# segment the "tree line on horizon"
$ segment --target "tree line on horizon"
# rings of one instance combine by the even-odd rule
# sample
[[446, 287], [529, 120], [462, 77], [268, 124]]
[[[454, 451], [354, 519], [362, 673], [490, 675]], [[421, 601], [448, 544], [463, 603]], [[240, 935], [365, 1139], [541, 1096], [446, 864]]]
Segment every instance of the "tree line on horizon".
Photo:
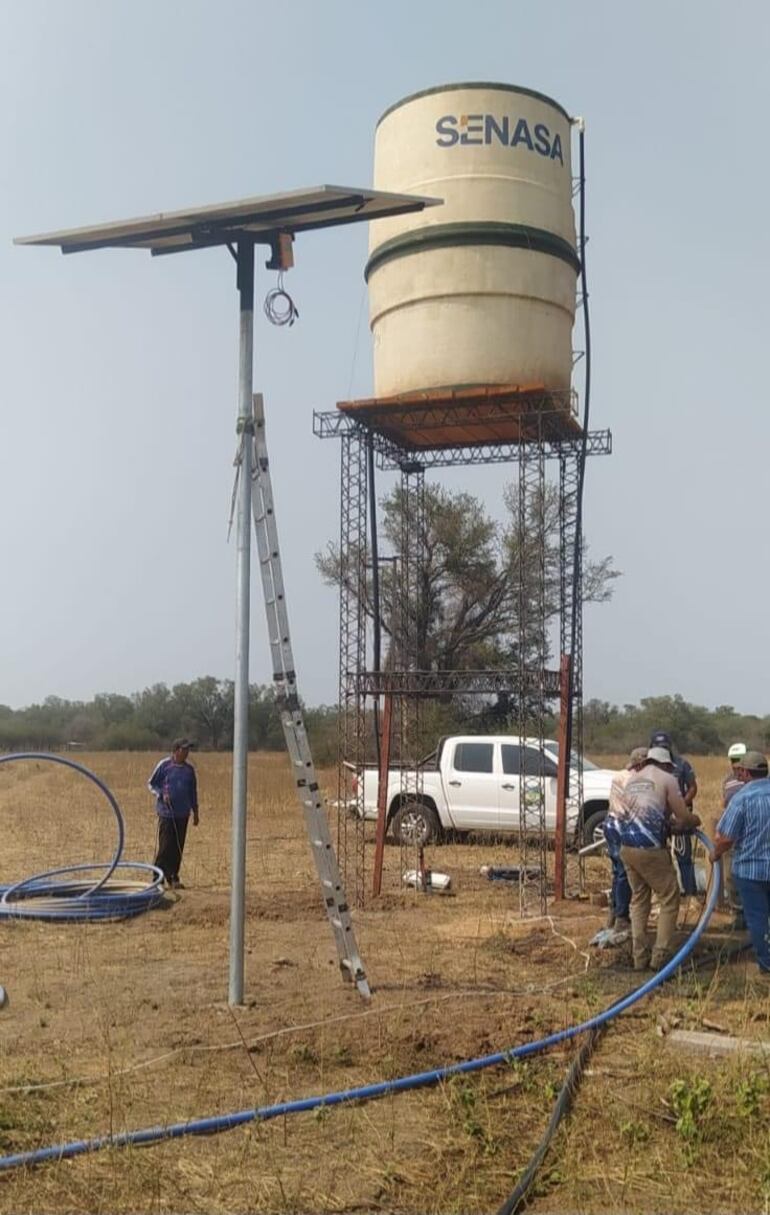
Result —
[[[16, 710], [0, 704], [0, 748], [5, 750], [27, 748], [49, 749], [75, 746], [95, 750], [164, 750], [178, 736], [190, 736], [204, 749], [221, 750], [231, 749], [233, 733], [233, 682], [209, 675], [170, 687], [160, 682], [135, 694], [99, 693], [88, 701], [73, 701], [50, 695], [42, 703]], [[274, 750], [283, 746], [283, 736], [272, 687], [252, 684], [249, 691], [249, 745], [252, 750]], [[308, 710], [309, 721], [315, 723], [337, 712], [321, 708]]]
[[[503, 492], [503, 518], [494, 520], [478, 497], [430, 483], [419, 511], [404, 502], [398, 486], [381, 499], [381, 552], [399, 553], [404, 510], [410, 511], [409, 532], [418, 536], [423, 559], [406, 608], [418, 668], [433, 671], [516, 667], [551, 660], [552, 634], [560, 599], [559, 500], [555, 485], [527, 487], [524, 513], [513, 485]], [[69, 746], [115, 750], [163, 750], [179, 735], [194, 737], [204, 749], [230, 749], [233, 731], [233, 682], [209, 675], [170, 688], [161, 682], [132, 695], [102, 692], [89, 701], [69, 701], [53, 696], [20, 711], [0, 706], [0, 749], [48, 749]], [[503, 730], [519, 719], [518, 705], [508, 693], [472, 698], [448, 695], [421, 708], [421, 735], [413, 740], [417, 756], [431, 750], [438, 735], [459, 730], [476, 733]], [[250, 689], [249, 742], [251, 749], [272, 750], [284, 745], [273, 688], [254, 684]], [[306, 708], [308, 730], [319, 763], [333, 762], [337, 752], [337, 706]], [[618, 574], [610, 555], [594, 560], [583, 545], [583, 602], [608, 603]], [[383, 574], [378, 608], [383, 637], [383, 666], [388, 669], [393, 636], [404, 617], [404, 605], [395, 591], [392, 563], [389, 575]], [[317, 569], [326, 584], [339, 587], [349, 575], [333, 543], [316, 556]], [[368, 580], [355, 580], [361, 610], [370, 628], [376, 611], [371, 574]]]
[[[54, 695], [20, 710], [0, 704], [0, 751], [58, 750], [72, 746], [89, 750], [165, 751], [175, 736], [186, 735], [195, 739], [202, 750], [229, 750], [233, 745], [233, 681], [206, 676], [170, 687], [161, 682], [134, 694], [100, 693], [88, 701], [70, 701]], [[668, 730], [679, 752], [686, 754], [719, 754], [737, 740], [764, 751], [770, 747], [770, 715], [743, 714], [727, 704], [712, 709], [687, 702], [680, 694], [644, 698], [637, 704], [614, 705], [598, 699], [589, 700], [584, 707], [584, 734], [586, 754], [622, 754], [647, 741], [654, 730]], [[422, 744], [427, 752], [442, 734], [516, 731], [516, 724], [491, 723], [476, 706], [460, 698], [449, 703], [427, 701], [422, 715]], [[285, 746], [273, 688], [255, 684], [250, 686], [249, 745], [251, 750], [280, 751]], [[326, 765], [336, 759], [338, 712], [336, 705], [305, 708], [306, 723], [317, 761]], [[559, 726], [555, 715], [546, 719], [546, 734], [554, 736]]]
[[[554, 667], [553, 634], [560, 601], [559, 498], [554, 484], [528, 489], [524, 512], [512, 485], [503, 494], [504, 518], [493, 520], [478, 497], [432, 484], [426, 485], [423, 505], [408, 524], [418, 536], [423, 557], [407, 608], [416, 645], [416, 665], [423, 670], [503, 669], [545, 661]], [[189, 735], [204, 749], [227, 750], [233, 745], [233, 682], [208, 675], [170, 687], [161, 682], [132, 695], [102, 692], [89, 701], [71, 701], [53, 696], [19, 711], [0, 704], [0, 750], [55, 749], [70, 746], [109, 750], [165, 750], [175, 736]], [[620, 754], [646, 741], [654, 730], [668, 729], [681, 753], [703, 754], [724, 751], [735, 740], [764, 750], [770, 743], [770, 716], [743, 715], [727, 704], [711, 710], [676, 695], [654, 697], [619, 706], [595, 699], [585, 704], [584, 735], [587, 754]], [[520, 708], [511, 692], [487, 697], [445, 695], [421, 705], [421, 734], [412, 741], [418, 756], [431, 750], [441, 734], [516, 732]], [[355, 592], [369, 627], [378, 611], [383, 638], [383, 667], [389, 666], [392, 640], [405, 610], [397, 594], [392, 572], [382, 575], [378, 607], [371, 578], [355, 581]], [[273, 687], [255, 684], [250, 687], [249, 745], [252, 750], [280, 750], [284, 743]], [[335, 705], [305, 708], [308, 731], [318, 763], [333, 763], [337, 753], [338, 709]], [[583, 543], [583, 603], [607, 604], [620, 574], [610, 556], [592, 558]], [[398, 486], [381, 499], [381, 550], [398, 554], [405, 505]], [[349, 568], [334, 543], [316, 557], [317, 570], [328, 586], [348, 586]], [[555, 704], [532, 706], [533, 713], [545, 709], [547, 735], [556, 734]], [[367, 754], [374, 753], [373, 723], [370, 716]]]

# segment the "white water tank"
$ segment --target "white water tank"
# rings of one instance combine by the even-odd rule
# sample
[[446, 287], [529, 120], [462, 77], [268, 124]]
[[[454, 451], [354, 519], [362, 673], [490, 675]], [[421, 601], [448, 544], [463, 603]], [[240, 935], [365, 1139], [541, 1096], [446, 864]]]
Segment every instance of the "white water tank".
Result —
[[578, 263], [572, 196], [570, 117], [556, 101], [528, 89], [497, 83], [462, 83], [429, 89], [398, 102], [383, 114], [376, 131], [374, 184], [377, 189], [442, 197], [445, 204], [416, 214], [374, 221], [370, 226], [370, 254], [366, 269], [374, 352], [375, 395], [381, 397], [421, 390], [472, 385], [514, 385], [561, 390], [570, 387]]

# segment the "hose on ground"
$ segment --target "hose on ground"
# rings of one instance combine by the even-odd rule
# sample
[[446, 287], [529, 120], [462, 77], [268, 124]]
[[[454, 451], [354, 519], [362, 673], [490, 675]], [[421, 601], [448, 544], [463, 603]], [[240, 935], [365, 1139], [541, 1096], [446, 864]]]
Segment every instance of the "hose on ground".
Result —
[[561, 1121], [569, 1111], [576, 1092], [582, 1078], [585, 1067], [599, 1039], [605, 1030], [605, 1026], [600, 1026], [591, 1030], [569, 1067], [566, 1078], [558, 1095], [546, 1130], [514, 1190], [499, 1208], [497, 1215], [515, 1215], [524, 1201], [547, 1154], [554, 1135]]
[[[45, 870], [8, 885], [0, 885], [0, 919], [30, 919], [61, 922], [99, 921], [128, 918], [149, 910], [163, 899], [163, 873], [154, 866], [140, 862], [123, 861], [122, 857], [125, 840], [125, 826], [122, 811], [108, 786], [88, 768], [66, 757], [42, 752], [23, 752], [0, 756], [0, 765], [20, 761], [41, 761], [60, 765], [73, 770], [93, 783], [107, 800], [116, 824], [116, 845], [110, 862], [78, 864]], [[145, 880], [114, 880], [117, 870], [146, 875]]]
[[[497, 1215], [515, 1215], [523, 1204], [545, 1159], [554, 1136], [561, 1122], [570, 1111], [574, 1098], [582, 1080], [586, 1066], [606, 1026], [591, 1031], [570, 1065], [564, 1082], [558, 1094], [549, 1122], [543, 1135], [515, 1188], [498, 1210]], [[701, 958], [693, 964], [693, 969], [698, 970], [738, 956], [746, 952], [750, 947], [748, 943], [740, 943], [725, 952], [721, 951]]]
[[[171, 1124], [104, 1135], [94, 1138], [53, 1145], [0, 1157], [0, 1171], [66, 1159], [112, 1147], [140, 1146], [191, 1135], [216, 1134], [256, 1121], [266, 1121], [285, 1116], [380, 1098], [384, 1096], [431, 1086], [455, 1076], [469, 1074], [535, 1055], [605, 1024], [648, 995], [668, 979], [690, 955], [701, 937], [717, 904], [721, 885], [721, 861], [712, 866], [712, 878], [707, 899], [700, 918], [689, 938], [667, 964], [638, 987], [599, 1013], [585, 1021], [530, 1042], [484, 1056], [409, 1075], [345, 1090]], [[699, 838], [711, 850], [710, 841], [698, 831]]]

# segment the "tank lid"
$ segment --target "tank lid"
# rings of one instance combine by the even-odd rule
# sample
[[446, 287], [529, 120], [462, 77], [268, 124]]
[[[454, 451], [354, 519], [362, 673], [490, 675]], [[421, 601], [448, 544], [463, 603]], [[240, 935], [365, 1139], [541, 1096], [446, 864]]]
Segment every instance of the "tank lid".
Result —
[[562, 105], [544, 93], [521, 86], [497, 82], [471, 81], [444, 84], [418, 91], [407, 96], [394, 103], [385, 110], [378, 120], [377, 126], [394, 111], [403, 106], [420, 98], [449, 91], [474, 89], [492, 90], [515, 93], [537, 99], [555, 108], [571, 123], [572, 118]]

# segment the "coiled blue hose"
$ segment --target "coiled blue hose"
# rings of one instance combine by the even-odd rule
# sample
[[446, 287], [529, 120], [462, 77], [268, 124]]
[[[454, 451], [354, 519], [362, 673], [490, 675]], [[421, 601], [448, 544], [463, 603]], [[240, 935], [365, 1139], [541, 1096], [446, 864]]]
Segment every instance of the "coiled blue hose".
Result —
[[[713, 876], [706, 904], [693, 933], [667, 964], [637, 988], [588, 1020], [535, 1041], [481, 1057], [394, 1079], [346, 1090], [167, 1125], [113, 1134], [51, 1146], [0, 1157], [0, 1171], [65, 1159], [111, 1147], [139, 1146], [184, 1136], [220, 1133], [254, 1121], [265, 1121], [275, 1118], [358, 1101], [367, 1101], [387, 1095], [434, 1085], [451, 1077], [475, 1072], [536, 1054], [607, 1023], [650, 993], [671, 977], [691, 953], [704, 931], [716, 906], [721, 886], [721, 862], [716, 862], [712, 869]], [[698, 831], [698, 838], [711, 850], [711, 842]]]
[[[109, 862], [93, 864], [88, 863], [46, 870], [6, 886], [0, 886], [0, 919], [31, 919], [62, 922], [93, 921], [132, 917], [157, 905], [163, 897], [163, 873], [153, 865], [122, 860], [125, 837], [124, 819], [116, 799], [106, 784], [86, 767], [65, 757], [47, 753], [24, 752], [0, 756], [0, 764], [22, 761], [43, 761], [61, 765], [74, 770], [95, 784], [107, 800], [115, 820], [117, 836], [115, 849]], [[118, 869], [147, 873], [147, 880], [117, 882], [111, 879]], [[76, 879], [53, 881], [69, 874], [103, 874], [95, 882]]]
[[[0, 887], [0, 918], [27, 919], [62, 922], [95, 921], [128, 918], [146, 911], [158, 904], [163, 897], [163, 873], [151, 864], [119, 860], [116, 867], [107, 863], [78, 865], [47, 870], [9, 886]], [[102, 870], [107, 868], [113, 873], [121, 869], [146, 872], [148, 876], [145, 882], [110, 881], [95, 888], [92, 882], [76, 881], [53, 882], [49, 880], [66, 874]]]

